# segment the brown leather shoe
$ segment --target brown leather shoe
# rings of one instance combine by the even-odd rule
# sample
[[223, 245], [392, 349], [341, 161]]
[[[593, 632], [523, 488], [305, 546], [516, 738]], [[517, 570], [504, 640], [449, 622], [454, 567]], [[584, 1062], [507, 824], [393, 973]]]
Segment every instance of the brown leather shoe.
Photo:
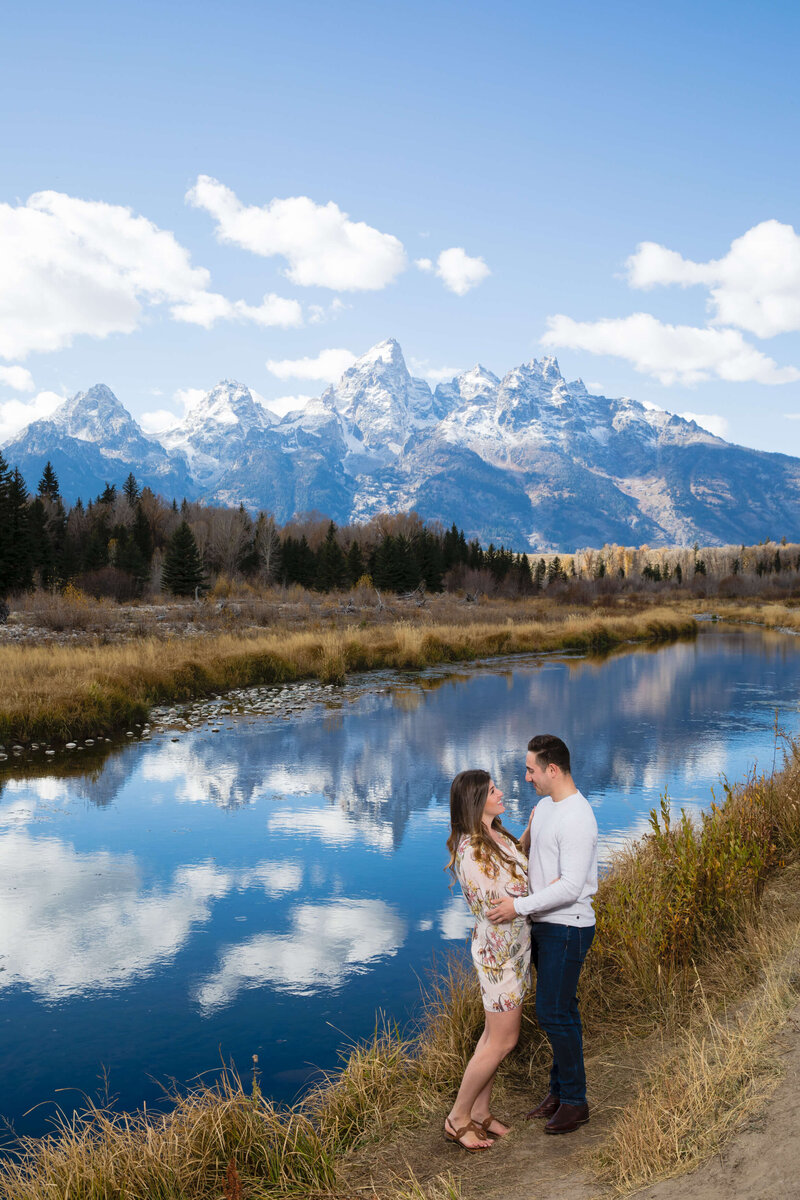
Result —
[[550, 1118], [554, 1116], [560, 1105], [560, 1098], [552, 1093], [549, 1093], [540, 1104], [532, 1110], [525, 1114], [525, 1119], [531, 1119]]
[[547, 1134], [565, 1134], [573, 1131], [589, 1120], [589, 1111], [588, 1104], [574, 1105], [561, 1103], [555, 1114], [544, 1127]]

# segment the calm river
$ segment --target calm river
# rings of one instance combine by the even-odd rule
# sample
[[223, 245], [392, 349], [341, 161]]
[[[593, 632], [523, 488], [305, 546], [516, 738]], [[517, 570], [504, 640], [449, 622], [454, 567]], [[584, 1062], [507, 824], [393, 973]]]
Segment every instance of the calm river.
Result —
[[318, 1069], [335, 1067], [340, 1048], [372, 1031], [377, 1008], [403, 1023], [415, 1013], [422, 979], [438, 954], [463, 945], [469, 924], [465, 904], [443, 873], [450, 779], [464, 767], [485, 766], [505, 791], [510, 827], [524, 827], [534, 795], [524, 782], [524, 747], [532, 732], [557, 732], [571, 745], [575, 778], [595, 806], [605, 857], [615, 845], [646, 830], [647, 815], [666, 789], [675, 806], [706, 807], [722, 776], [739, 780], [755, 765], [769, 771], [775, 759], [775, 709], [785, 733], [799, 729], [800, 637], [706, 627], [697, 641], [650, 650], [629, 649], [602, 660], [550, 655], [492, 661], [466, 670], [360, 678], [343, 689], [293, 688], [262, 691], [261, 714], [214, 719], [127, 745], [83, 776], [0, 780], [0, 1012], [3, 1116], [21, 1133], [44, 1133], [57, 1102], [67, 1111], [100, 1090], [103, 1072], [120, 1107], [156, 1104], [166, 1081], [185, 1082], [232, 1058], [248, 1081], [252, 1054], [259, 1054], [263, 1089], [281, 1101], [293, 1099]]

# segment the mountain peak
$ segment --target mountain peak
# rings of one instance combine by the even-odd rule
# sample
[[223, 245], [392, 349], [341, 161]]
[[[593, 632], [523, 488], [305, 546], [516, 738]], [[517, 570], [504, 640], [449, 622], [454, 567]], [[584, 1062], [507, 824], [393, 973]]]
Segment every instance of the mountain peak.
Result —
[[186, 424], [195, 427], [201, 425], [224, 426], [241, 426], [245, 429], [259, 428], [276, 423], [277, 418], [255, 400], [249, 388], [233, 380], [223, 380], [210, 390], [196, 399], [189, 407], [186, 414]]
[[86, 391], [77, 393], [58, 407], [50, 419], [67, 434], [80, 440], [105, 443], [109, 437], [130, 436], [141, 436], [141, 431], [131, 415], [107, 385], [97, 384]]
[[394, 337], [389, 337], [373, 346], [358, 359], [356, 365], [363, 363], [365, 365], [378, 362], [389, 363], [405, 363], [400, 345]]
[[526, 364], [527, 369], [536, 377], [541, 379], [546, 382], [555, 383], [563, 379], [557, 358], [553, 356], [545, 356], [541, 360], [533, 359]]

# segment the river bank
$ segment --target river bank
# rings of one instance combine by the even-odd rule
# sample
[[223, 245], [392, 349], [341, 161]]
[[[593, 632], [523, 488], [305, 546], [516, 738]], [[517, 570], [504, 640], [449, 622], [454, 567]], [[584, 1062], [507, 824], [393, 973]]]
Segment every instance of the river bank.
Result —
[[543, 1040], [529, 1013], [520, 1048], [504, 1070], [497, 1110], [515, 1122], [514, 1134], [489, 1155], [471, 1158], [441, 1140], [441, 1117], [482, 1022], [475, 982], [459, 957], [429, 991], [417, 1036], [402, 1040], [389, 1028], [352, 1054], [341, 1073], [292, 1109], [278, 1109], [259, 1093], [257, 1076], [184, 1095], [168, 1117], [114, 1115], [96, 1110], [68, 1124], [52, 1138], [28, 1142], [24, 1161], [6, 1166], [3, 1184], [10, 1200], [146, 1197], [293, 1196], [521, 1196], [538, 1175], [574, 1181], [576, 1161], [596, 1193], [601, 1184], [622, 1192], [691, 1166], [711, 1152], [777, 1078], [769, 1057], [769, 1034], [782, 1020], [798, 986], [789, 946], [797, 922], [797, 854], [800, 843], [800, 761], [790, 746], [784, 771], [735, 788], [696, 825], [665, 810], [656, 815], [649, 837], [617, 857], [599, 892], [597, 945], [587, 965], [582, 999], [592, 1082], [593, 1122], [575, 1139], [539, 1139], [519, 1118], [543, 1084], [546, 1062]]
[[350, 672], [392, 668], [410, 669], [439, 664], [467, 662], [492, 655], [562, 650], [603, 651], [626, 642], [657, 643], [696, 635], [697, 626], [690, 614], [658, 607], [629, 613], [590, 609], [579, 612], [517, 608], [503, 619], [482, 620], [480, 611], [472, 607], [460, 620], [439, 621], [428, 611], [413, 618], [373, 624], [345, 617], [329, 627], [318, 621], [313, 628], [235, 626], [232, 632], [206, 633], [192, 638], [144, 636], [136, 639], [103, 641], [97, 638], [88, 645], [0, 644], [0, 741], [6, 754], [35, 742], [44, 753], [61, 750], [67, 742], [124, 736], [145, 723], [152, 705], [178, 703], [214, 695], [231, 689], [317, 678], [324, 683], [341, 683]]

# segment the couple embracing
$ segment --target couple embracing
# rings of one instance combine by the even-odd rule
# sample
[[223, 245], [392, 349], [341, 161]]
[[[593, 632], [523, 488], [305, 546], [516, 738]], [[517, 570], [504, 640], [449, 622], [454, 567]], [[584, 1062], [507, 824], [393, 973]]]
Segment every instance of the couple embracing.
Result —
[[445, 1122], [445, 1137], [469, 1152], [485, 1151], [508, 1132], [508, 1126], [490, 1114], [490, 1099], [496, 1071], [519, 1037], [523, 1001], [530, 987], [530, 961], [536, 968], [535, 1010], [539, 1024], [549, 1039], [553, 1056], [548, 1094], [526, 1117], [545, 1120], [545, 1133], [565, 1135], [589, 1120], [577, 988], [581, 966], [593, 939], [595, 923], [592, 900], [597, 888], [597, 825], [591, 806], [572, 781], [569, 751], [561, 738], [546, 734], [531, 738], [526, 757], [526, 778], [541, 798], [520, 841], [502, 826], [503, 794], [484, 770], [460, 772], [451, 785], [450, 869], [458, 880], [476, 922], [472, 938], [472, 956], [480, 984], [486, 1025], [465, 1071], [455, 1102]]

